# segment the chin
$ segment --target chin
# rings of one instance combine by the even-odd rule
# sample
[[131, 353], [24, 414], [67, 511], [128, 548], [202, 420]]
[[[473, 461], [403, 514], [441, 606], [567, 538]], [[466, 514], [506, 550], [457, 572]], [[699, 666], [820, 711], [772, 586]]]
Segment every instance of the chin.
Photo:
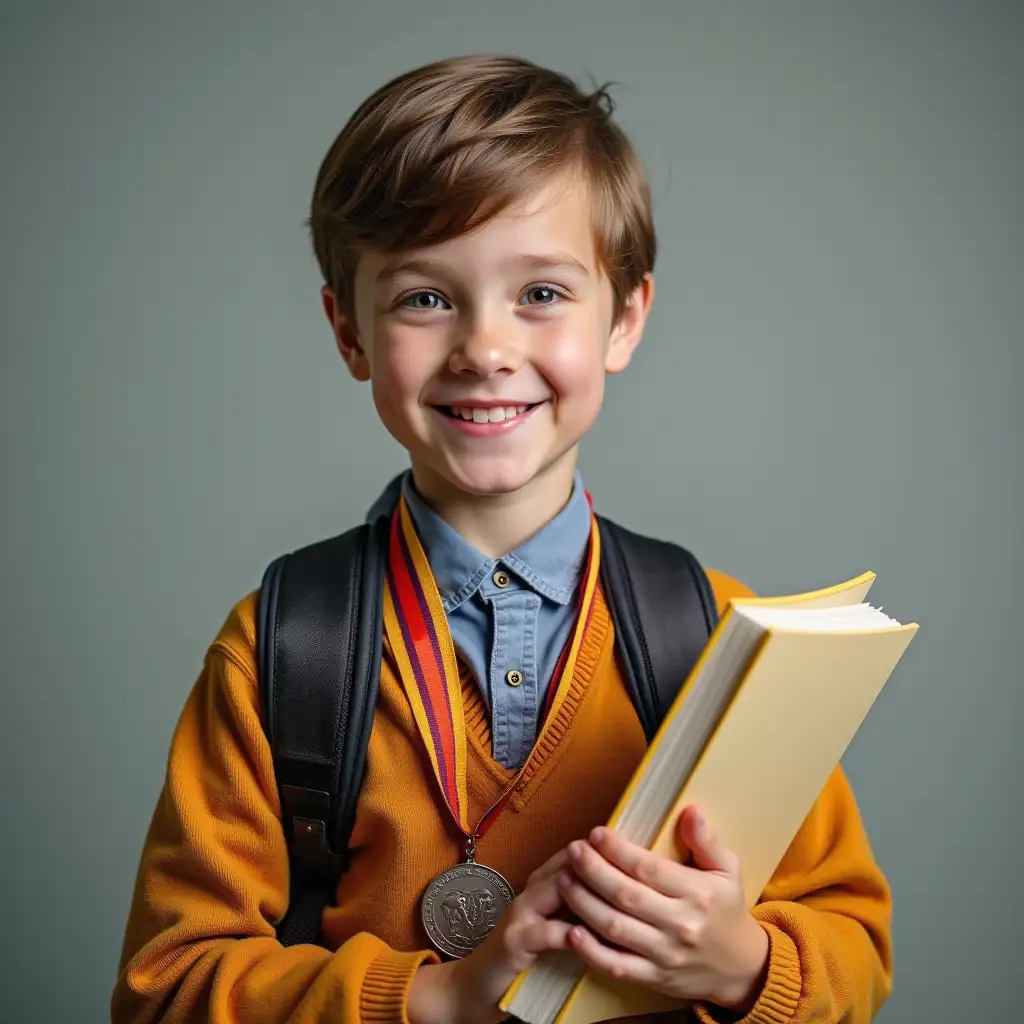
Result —
[[448, 467], [441, 473], [451, 485], [466, 493], [481, 497], [493, 497], [513, 493], [528, 485], [538, 474], [521, 465], [508, 467], [452, 468]]
[[571, 480], [575, 467], [575, 445], [566, 451], [541, 457], [535, 452], [526, 457], [513, 455], [498, 458], [492, 453], [485, 457], [444, 459], [433, 462], [433, 471], [461, 492], [479, 497], [498, 497], [517, 493], [535, 484], [558, 487]]
[[421, 465], [438, 480], [462, 493], [480, 497], [497, 497], [518, 492], [544, 473], [546, 463], [534, 453], [532, 457], [510, 454], [497, 455], [493, 452], [475, 457], [448, 452], [434, 452], [432, 458], [421, 460]]

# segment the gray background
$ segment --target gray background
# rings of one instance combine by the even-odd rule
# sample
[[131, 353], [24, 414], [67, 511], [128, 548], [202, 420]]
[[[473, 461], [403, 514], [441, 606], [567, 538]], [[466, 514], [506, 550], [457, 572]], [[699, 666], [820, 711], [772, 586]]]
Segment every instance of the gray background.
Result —
[[706, 561], [769, 593], [816, 586], [874, 568], [877, 600], [923, 631], [845, 758], [876, 850], [895, 891], [896, 991], [881, 1019], [896, 1022], [1013, 1019], [1019, 1006], [1021, 935], [1019, 736], [1024, 689], [1019, 659], [1024, 345], [1021, 326], [1023, 5], [1011, 3], [561, 2], [372, 3], [5, 4], [0, 15], [2, 132], [3, 710], [0, 714], [4, 892], [2, 1020], [104, 1021], [134, 872], [176, 717], [216, 628], [274, 554], [352, 525], [403, 458], [374, 417], [368, 392], [348, 380], [318, 306], [318, 279], [302, 225], [318, 160], [353, 107], [370, 90], [411, 65], [464, 51], [511, 51], [572, 72], [619, 80], [620, 115], [651, 171], [661, 243], [655, 312], [636, 364], [611, 386], [605, 414], [587, 445], [582, 466], [600, 509], [638, 528], [687, 543]]

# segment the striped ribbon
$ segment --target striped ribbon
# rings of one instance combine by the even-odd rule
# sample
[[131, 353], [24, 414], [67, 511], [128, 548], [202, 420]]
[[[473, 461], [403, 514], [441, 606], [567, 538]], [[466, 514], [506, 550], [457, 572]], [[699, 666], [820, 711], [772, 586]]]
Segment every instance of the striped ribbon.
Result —
[[[468, 819], [466, 730], [456, 652], [435, 580], [403, 497], [392, 519], [384, 594], [384, 622], [389, 644], [442, 794], [455, 821], [471, 843], [483, 836], [503, 809], [526, 768], [526, 764], [499, 799], [473, 829]], [[540, 729], [557, 713], [569, 691], [581, 643], [592, 614], [598, 578], [600, 543], [596, 520], [592, 514], [587, 556], [578, 591], [579, 612], [574, 629], [564, 647], [548, 688]]]

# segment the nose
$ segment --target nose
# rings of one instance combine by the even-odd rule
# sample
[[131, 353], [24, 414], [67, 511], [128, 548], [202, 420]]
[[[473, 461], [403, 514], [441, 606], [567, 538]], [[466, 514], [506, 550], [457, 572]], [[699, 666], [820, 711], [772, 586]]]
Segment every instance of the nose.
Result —
[[449, 369], [459, 376], [472, 376], [485, 379], [500, 373], [514, 373], [522, 364], [522, 354], [510, 330], [479, 322], [469, 324], [453, 348], [449, 358]]

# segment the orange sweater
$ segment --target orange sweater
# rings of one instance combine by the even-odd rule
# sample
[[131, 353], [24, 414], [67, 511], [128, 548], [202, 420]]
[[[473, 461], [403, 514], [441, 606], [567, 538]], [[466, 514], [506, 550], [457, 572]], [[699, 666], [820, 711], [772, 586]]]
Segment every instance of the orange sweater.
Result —
[[[254, 655], [256, 595], [237, 605], [212, 645], [174, 733], [164, 785], [144, 844], [112, 1004], [112, 1024], [207, 1022], [214, 1024], [352, 1024], [357, 1021], [405, 1021], [406, 992], [419, 964], [434, 960], [418, 920], [419, 895], [434, 876], [460, 859], [462, 840], [441, 800], [412, 713], [386, 652], [352, 843], [353, 861], [323, 922], [328, 949], [307, 945], [284, 948], [276, 941], [274, 925], [287, 908], [288, 866], [270, 750], [261, 727]], [[890, 991], [890, 892], [872, 857], [849, 786], [837, 768], [754, 911], [771, 938], [767, 985], [747, 1021], [752, 1024], [867, 1023]], [[514, 797], [480, 844], [479, 859], [501, 873], [518, 892], [532, 871], [561, 848], [606, 820], [645, 749], [645, 740], [614, 658], [611, 616], [599, 591], [568, 699], [540, 738]], [[463, 684], [469, 742], [468, 785], [473, 814], [479, 818], [513, 776], [491, 759], [488, 718], [475, 684]], [[710, 573], [719, 606], [748, 591], [726, 576]], [[718, 1020], [716, 1007], [699, 1008], [702, 1021]]]

